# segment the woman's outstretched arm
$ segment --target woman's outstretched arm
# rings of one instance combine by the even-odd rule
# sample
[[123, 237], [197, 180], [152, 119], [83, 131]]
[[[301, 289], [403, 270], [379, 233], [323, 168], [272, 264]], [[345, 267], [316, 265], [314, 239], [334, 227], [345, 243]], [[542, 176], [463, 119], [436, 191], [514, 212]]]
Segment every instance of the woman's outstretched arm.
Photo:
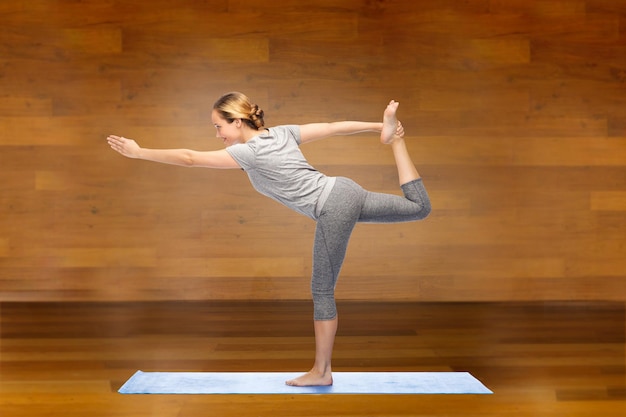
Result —
[[305, 143], [332, 136], [350, 135], [365, 132], [376, 132], [380, 133], [384, 124], [380, 122], [341, 121], [340, 122], [320, 123], [315, 123], [300, 125], [301, 142]]
[[[381, 133], [383, 129], [384, 123], [378, 122], [340, 121], [342, 122], [320, 123], [316, 123], [300, 125], [301, 139], [301, 143], [305, 143], [332, 136], [349, 135], [366, 132], [372, 132]], [[396, 129], [393, 134], [402, 137], [404, 136], [404, 130], [402, 124], [396, 120]]]
[[223, 169], [236, 169], [241, 167], [238, 164], [230, 155], [226, 150], [210, 151], [197, 151], [186, 149], [152, 149], [140, 147], [134, 140], [114, 135], [109, 135], [107, 140], [112, 149], [129, 158], [146, 160], [160, 163], [177, 165], [188, 167], [201, 167]]

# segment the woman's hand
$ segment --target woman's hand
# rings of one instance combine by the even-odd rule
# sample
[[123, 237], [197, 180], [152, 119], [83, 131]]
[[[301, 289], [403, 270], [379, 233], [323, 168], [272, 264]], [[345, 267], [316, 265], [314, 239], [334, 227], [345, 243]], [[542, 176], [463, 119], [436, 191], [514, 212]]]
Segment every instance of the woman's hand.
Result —
[[141, 149], [140, 147], [134, 140], [126, 138], [119, 136], [111, 135], [107, 137], [107, 141], [111, 148], [124, 156], [131, 158], [139, 158]]
[[400, 121], [398, 119], [395, 135], [400, 137], [404, 137], [404, 129]]

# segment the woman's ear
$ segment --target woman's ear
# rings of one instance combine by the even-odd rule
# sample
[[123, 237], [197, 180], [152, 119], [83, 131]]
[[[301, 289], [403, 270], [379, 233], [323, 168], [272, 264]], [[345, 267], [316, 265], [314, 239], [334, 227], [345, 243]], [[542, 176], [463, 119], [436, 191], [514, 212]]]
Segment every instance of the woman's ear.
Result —
[[235, 119], [235, 124], [236, 122], [235, 126], [238, 128], [240, 128], [242, 125], [242, 120], [240, 119]]

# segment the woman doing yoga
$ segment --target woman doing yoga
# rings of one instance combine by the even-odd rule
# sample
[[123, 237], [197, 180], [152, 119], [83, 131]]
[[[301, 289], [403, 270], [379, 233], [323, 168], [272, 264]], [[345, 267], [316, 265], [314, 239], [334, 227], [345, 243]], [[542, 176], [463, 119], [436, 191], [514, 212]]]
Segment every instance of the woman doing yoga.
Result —
[[[430, 201], [419, 174], [408, 153], [404, 139], [404, 131], [396, 116], [399, 103], [392, 100], [384, 110], [382, 122], [347, 121], [264, 127], [264, 112], [241, 93], [233, 92], [221, 96], [214, 105], [211, 118], [225, 149], [214, 151], [197, 151], [185, 149], [152, 149], [140, 147], [134, 140], [113, 135], [106, 138], [112, 149], [127, 157], [183, 166], [225, 169], [243, 169], [257, 191], [316, 221], [316, 227], [313, 251], [311, 289], [314, 307], [315, 361], [311, 371], [285, 383], [294, 386], [332, 385], [331, 358], [338, 323], [334, 291], [352, 231], [357, 222], [390, 223], [413, 221], [423, 219], [430, 213]], [[400, 187], [405, 196], [369, 192], [350, 179], [342, 177], [329, 177], [316, 170], [308, 163], [300, 150], [300, 145], [330, 136], [349, 135], [363, 132], [378, 132], [382, 143], [391, 146], [397, 168]]]

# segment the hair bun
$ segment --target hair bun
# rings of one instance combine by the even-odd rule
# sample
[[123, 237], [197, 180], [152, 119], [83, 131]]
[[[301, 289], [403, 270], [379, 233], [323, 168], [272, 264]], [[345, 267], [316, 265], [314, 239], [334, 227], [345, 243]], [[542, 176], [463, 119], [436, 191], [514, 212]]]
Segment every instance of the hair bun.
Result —
[[250, 119], [258, 129], [264, 126], [264, 110], [260, 109], [258, 105], [254, 104], [253, 106], [252, 104], [252, 111], [251, 109]]

